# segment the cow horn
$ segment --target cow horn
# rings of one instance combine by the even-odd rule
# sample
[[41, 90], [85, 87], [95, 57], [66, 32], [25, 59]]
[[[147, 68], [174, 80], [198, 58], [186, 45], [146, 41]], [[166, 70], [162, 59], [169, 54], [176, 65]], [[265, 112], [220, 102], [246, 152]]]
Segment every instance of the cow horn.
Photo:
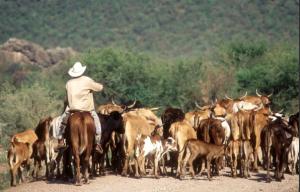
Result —
[[155, 108], [151, 108], [148, 110], [155, 111], [159, 109], [159, 107], [153, 107]]
[[246, 91], [244, 96], [240, 97], [240, 100], [247, 96], [247, 91]]
[[258, 93], [257, 88], [256, 91], [257, 96], [261, 97], [262, 95]]
[[225, 94], [225, 98], [230, 100], [234, 100], [233, 99], [227, 96], [227, 94]]
[[285, 109], [283, 109], [282, 109], [278, 112], [276, 112], [281, 114], [284, 110]]
[[273, 91], [272, 93], [267, 96], [267, 97], [271, 97], [273, 95]]
[[128, 108], [133, 108], [134, 107], [136, 103], [136, 98], [133, 103], [130, 105], [126, 107]]
[[261, 103], [259, 107], [253, 110], [256, 111], [257, 111], [263, 108], [263, 104]]
[[112, 103], [113, 105], [117, 105], [114, 100], [112, 97]]
[[269, 106], [269, 111], [271, 114], [275, 114], [274, 113]]
[[197, 102], [196, 100], [195, 103], [196, 107], [202, 110], [202, 109], [198, 103]]

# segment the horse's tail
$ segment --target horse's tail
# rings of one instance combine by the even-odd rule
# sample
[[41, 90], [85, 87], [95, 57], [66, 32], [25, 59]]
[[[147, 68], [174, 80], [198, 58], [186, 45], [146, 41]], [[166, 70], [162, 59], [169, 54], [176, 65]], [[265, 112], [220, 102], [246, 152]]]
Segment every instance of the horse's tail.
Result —
[[79, 133], [80, 143], [79, 150], [79, 154], [82, 154], [87, 147], [88, 143], [88, 134], [87, 130], [90, 123], [89, 120], [88, 116], [87, 116], [84, 114], [82, 114], [82, 116], [81, 127], [83, 128], [82, 131], [77, 132]]

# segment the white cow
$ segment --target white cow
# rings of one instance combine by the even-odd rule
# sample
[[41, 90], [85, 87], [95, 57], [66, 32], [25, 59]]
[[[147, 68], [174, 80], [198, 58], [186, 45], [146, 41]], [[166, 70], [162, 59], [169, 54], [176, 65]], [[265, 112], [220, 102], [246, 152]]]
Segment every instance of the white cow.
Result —
[[163, 141], [159, 135], [150, 136], [138, 135], [136, 139], [135, 147], [136, 167], [136, 176], [139, 177], [138, 170], [137, 172], [138, 168], [139, 167], [142, 174], [145, 174], [145, 159], [148, 158], [153, 158], [154, 162], [153, 173], [156, 178], [159, 178], [157, 172], [158, 168], [158, 164], [159, 162], [166, 153], [170, 151], [176, 151], [177, 147], [174, 139], [170, 137]]

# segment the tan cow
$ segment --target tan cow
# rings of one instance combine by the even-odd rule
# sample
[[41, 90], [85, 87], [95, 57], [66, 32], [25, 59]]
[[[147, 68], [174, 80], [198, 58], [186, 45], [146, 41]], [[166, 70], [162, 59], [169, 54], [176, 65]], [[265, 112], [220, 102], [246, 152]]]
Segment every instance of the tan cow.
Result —
[[257, 88], [256, 91], [256, 95], [258, 96], [248, 96], [246, 95], [240, 98], [240, 100], [241, 100], [254, 104], [258, 106], [262, 104], [265, 106], [269, 106], [271, 103], [270, 97], [272, 96], [272, 93], [268, 95], [262, 95], [258, 93]]
[[196, 132], [194, 129], [187, 120], [183, 120], [183, 121], [176, 122], [172, 124], [171, 125], [169, 131], [170, 136], [174, 139], [177, 144], [178, 152], [178, 160], [176, 176], [179, 177], [181, 173], [182, 168], [182, 164], [184, 151], [184, 146], [186, 141], [190, 139], [197, 139]]
[[15, 142], [14, 141], [22, 143], [27, 143], [31, 145], [35, 142], [38, 138], [34, 131], [30, 129], [23, 132], [19, 133], [18, 133], [12, 136], [14, 137], [11, 138], [11, 142]]
[[8, 151], [7, 158], [10, 170], [11, 180], [11, 186], [16, 186], [16, 179], [17, 171], [21, 182], [24, 182], [25, 180], [24, 176], [23, 175], [23, 170], [22, 166], [26, 166], [27, 167], [27, 171], [29, 172], [30, 164], [30, 159], [32, 152], [32, 150], [29, 144], [30, 143], [23, 143], [15, 141], [13, 143], [12, 141]]
[[[122, 172], [122, 176], [126, 176], [129, 164], [130, 158], [131, 160], [134, 154], [134, 144], [136, 139], [138, 135], [139, 134], [147, 136], [150, 136], [153, 131], [158, 128], [162, 126], [161, 120], [153, 113], [152, 109], [140, 108], [123, 114], [123, 123], [125, 131], [123, 140], [123, 144], [125, 153], [125, 161], [124, 163]], [[138, 174], [136, 171], [136, 176], [138, 176]]]
[[32, 130], [26, 130], [26, 131], [13, 135], [11, 139], [11, 144], [7, 155], [8, 163], [10, 168], [11, 178], [11, 186], [16, 186], [16, 178], [17, 170], [21, 181], [25, 181], [22, 173], [22, 169], [21, 165], [22, 165], [26, 166], [29, 171], [30, 163], [30, 158], [32, 154], [32, 146], [33, 144], [38, 138], [34, 131]]

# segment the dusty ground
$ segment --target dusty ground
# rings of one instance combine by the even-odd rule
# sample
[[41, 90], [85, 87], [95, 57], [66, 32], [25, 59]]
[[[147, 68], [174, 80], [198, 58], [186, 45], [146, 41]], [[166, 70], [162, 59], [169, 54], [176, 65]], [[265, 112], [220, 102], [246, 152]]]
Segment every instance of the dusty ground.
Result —
[[95, 180], [91, 180], [91, 183], [83, 186], [75, 186], [70, 183], [48, 183], [45, 181], [37, 181], [24, 184], [5, 190], [8, 192], [14, 191], [25, 192], [36, 192], [34, 191], [43, 192], [52, 192], [65, 191], [63, 192], [84, 191], [119, 192], [131, 191], [129, 192], [162, 192], [164, 191], [181, 192], [185, 191], [192, 192], [218, 191], [223, 192], [247, 191], [251, 192], [260, 191], [258, 192], [268, 191], [272, 191], [276, 192], [280, 191], [285, 192], [289, 192], [298, 191], [299, 187], [299, 175], [294, 176], [287, 174], [285, 174], [286, 179], [281, 182], [272, 181], [271, 183], [266, 183], [264, 179], [265, 175], [265, 171], [260, 171], [260, 173], [251, 173], [251, 179], [246, 179], [238, 178], [234, 179], [229, 176], [229, 170], [227, 167], [226, 170], [222, 172], [222, 176], [217, 177], [213, 177], [213, 181], [208, 181], [206, 176], [198, 177], [192, 181], [188, 176], [186, 180], [179, 180], [172, 177], [167, 177], [156, 179], [150, 177], [139, 179], [117, 176], [109, 174], [106, 176], [99, 177]]

